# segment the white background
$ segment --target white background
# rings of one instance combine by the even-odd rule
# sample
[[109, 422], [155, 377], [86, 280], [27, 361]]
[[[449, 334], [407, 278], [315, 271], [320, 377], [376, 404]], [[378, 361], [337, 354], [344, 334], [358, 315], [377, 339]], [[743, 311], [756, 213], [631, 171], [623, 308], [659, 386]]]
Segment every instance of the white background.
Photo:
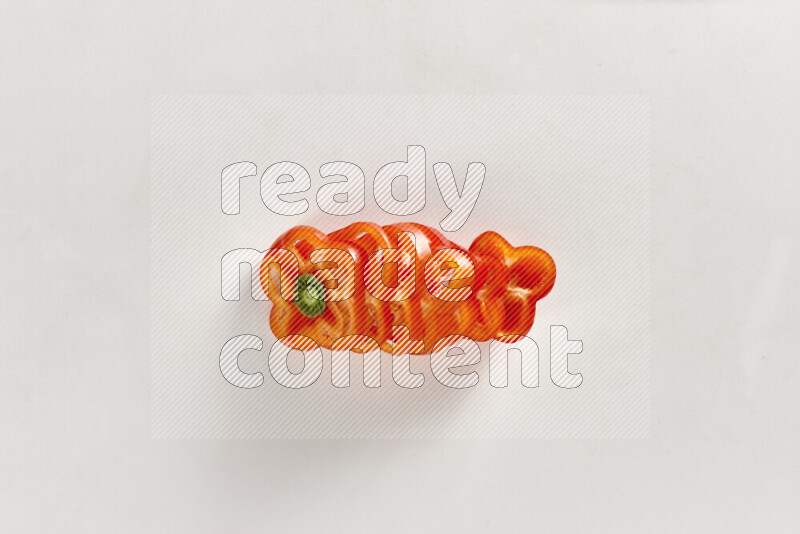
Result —
[[[584, 1], [544, 3], [400, 2], [251, 2], [3, 2], [0, 10], [0, 169], [2, 177], [2, 376], [0, 388], [0, 531], [5, 532], [368, 532], [450, 531], [639, 532], [790, 532], [798, 530], [798, 341], [798, 106], [800, 7], [795, 1]], [[149, 102], [158, 93], [423, 93], [644, 94], [650, 98], [652, 114], [651, 440], [411, 441], [159, 441], [150, 439], [148, 316]]]
[[[177, 96], [154, 97], [152, 129], [151, 230], [151, 378], [152, 436], [160, 438], [454, 438], [610, 438], [649, 437], [649, 283], [650, 273], [649, 132], [647, 99], [636, 96], [558, 97], [381, 95], [376, 96]], [[544, 249], [556, 260], [557, 285], [536, 307], [536, 320], [528, 336], [539, 345], [539, 388], [522, 388], [519, 355], [509, 358], [509, 387], [499, 390], [489, 385], [489, 343], [483, 344], [481, 364], [468, 369], [479, 374], [479, 385], [462, 391], [441, 386], [432, 375], [429, 357], [411, 357], [413, 372], [423, 374], [425, 383], [419, 390], [403, 390], [392, 380], [392, 356], [384, 354], [381, 390], [369, 390], [362, 385], [360, 357], [352, 357], [352, 388], [333, 388], [328, 350], [321, 377], [304, 391], [280, 387], [268, 372], [267, 356], [276, 339], [269, 327], [270, 302], [251, 299], [250, 268], [235, 269], [234, 277], [242, 272], [238, 302], [221, 298], [221, 259], [226, 252], [247, 246], [264, 251], [286, 230], [302, 223], [329, 233], [359, 220], [387, 224], [407, 220], [437, 228], [448, 211], [431, 168], [438, 161], [448, 162], [461, 183], [469, 161], [480, 161], [487, 171], [478, 201], [462, 228], [445, 236], [465, 247], [487, 229], [499, 232], [514, 245], [534, 245]], [[409, 142], [425, 147], [427, 188], [423, 210], [403, 219], [386, 213], [376, 203], [372, 179], [379, 168], [396, 159], [406, 160]], [[332, 216], [319, 210], [315, 195], [324, 181], [317, 171], [326, 161], [355, 161], [365, 174], [366, 208], [350, 216]], [[308, 200], [306, 213], [285, 217], [268, 210], [260, 197], [260, 177], [274, 161], [295, 161], [310, 172], [311, 191], [286, 197]], [[238, 365], [248, 373], [263, 372], [267, 381], [255, 391], [231, 386], [220, 373], [220, 350], [228, 340], [245, 333], [263, 339], [263, 350], [242, 352]], [[585, 381], [575, 389], [559, 388], [550, 378], [550, 325], [565, 325], [571, 338], [583, 342], [583, 351], [569, 358], [569, 371], [583, 375]], [[261, 171], [239, 181], [240, 213], [234, 216], [221, 212], [220, 174], [223, 168], [241, 159], [254, 162]]]

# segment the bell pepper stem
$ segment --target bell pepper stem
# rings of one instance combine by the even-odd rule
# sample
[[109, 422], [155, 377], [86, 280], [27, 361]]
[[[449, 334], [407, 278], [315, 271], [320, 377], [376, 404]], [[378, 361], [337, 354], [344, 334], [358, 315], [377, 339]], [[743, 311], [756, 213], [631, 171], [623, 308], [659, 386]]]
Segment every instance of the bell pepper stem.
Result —
[[311, 273], [306, 273], [298, 277], [296, 298], [293, 303], [304, 316], [311, 318], [322, 315], [325, 309], [325, 299], [326, 295], [325, 288], [321, 282]]

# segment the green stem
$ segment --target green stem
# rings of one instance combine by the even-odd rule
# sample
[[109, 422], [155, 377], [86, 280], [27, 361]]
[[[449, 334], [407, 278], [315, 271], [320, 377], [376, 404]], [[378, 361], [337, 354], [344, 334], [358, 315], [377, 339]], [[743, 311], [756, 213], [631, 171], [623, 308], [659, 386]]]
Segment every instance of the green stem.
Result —
[[304, 316], [311, 318], [321, 315], [325, 309], [325, 299], [326, 295], [325, 288], [321, 282], [311, 273], [307, 273], [300, 276], [297, 283], [297, 296], [293, 303]]

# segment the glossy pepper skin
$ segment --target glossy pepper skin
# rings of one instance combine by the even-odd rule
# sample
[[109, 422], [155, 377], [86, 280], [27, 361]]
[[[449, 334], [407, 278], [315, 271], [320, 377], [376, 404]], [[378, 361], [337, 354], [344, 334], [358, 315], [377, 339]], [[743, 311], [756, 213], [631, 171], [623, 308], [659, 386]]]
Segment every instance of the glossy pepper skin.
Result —
[[[334, 341], [344, 336], [360, 334], [373, 338], [385, 352], [392, 352], [392, 326], [405, 325], [412, 340], [424, 340], [424, 352], [429, 352], [438, 340], [449, 335], [464, 335], [476, 341], [495, 339], [508, 342], [528, 333], [534, 321], [536, 302], [548, 294], [554, 285], [556, 273], [555, 262], [544, 250], [530, 246], [514, 247], [496, 232], [486, 232], [478, 236], [467, 251], [450, 241], [438, 231], [420, 224], [404, 223], [382, 226], [361, 221], [328, 234], [307, 226], [296, 226], [279, 237], [270, 249], [287, 249], [298, 258], [301, 280], [307, 272], [317, 277], [328, 290], [338, 287], [331, 279], [336, 272], [337, 263], [315, 263], [311, 261], [312, 252], [327, 249], [337, 249], [349, 253], [354, 260], [352, 296], [342, 300], [327, 301], [322, 312], [301, 305], [299, 294], [294, 302], [281, 299], [279, 270], [264, 262], [261, 267], [261, 282], [273, 303], [269, 324], [275, 336], [301, 335], [313, 339], [318, 345], [330, 349]], [[398, 233], [411, 232], [414, 237], [414, 261], [416, 288], [411, 296], [398, 302], [389, 302], [376, 298], [365, 288], [365, 268], [368, 258], [380, 249], [398, 248]], [[450, 288], [471, 287], [471, 293], [465, 300], [453, 302], [436, 298], [425, 286], [425, 265], [430, 256], [441, 249], [452, 249], [468, 253], [474, 266], [472, 275], [446, 284]], [[379, 275], [387, 286], [397, 285], [396, 267], [393, 275], [391, 263]], [[306, 275], [306, 280], [316, 281]]]

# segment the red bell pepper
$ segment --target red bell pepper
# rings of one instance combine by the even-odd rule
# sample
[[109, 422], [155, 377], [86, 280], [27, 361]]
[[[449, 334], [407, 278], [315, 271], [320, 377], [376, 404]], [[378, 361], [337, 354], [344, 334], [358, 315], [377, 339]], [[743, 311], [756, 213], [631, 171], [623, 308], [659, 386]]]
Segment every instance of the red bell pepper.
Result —
[[[261, 283], [273, 302], [270, 320], [271, 330], [279, 338], [294, 334], [311, 338], [319, 345], [329, 349], [337, 339], [355, 335], [370, 336], [385, 351], [392, 352], [393, 325], [404, 325], [411, 340], [422, 340], [425, 353], [429, 352], [438, 340], [449, 335], [464, 335], [478, 342], [496, 338], [508, 342], [528, 333], [534, 321], [536, 302], [548, 294], [554, 285], [556, 272], [554, 260], [543, 250], [532, 246], [514, 247], [494, 231], [478, 235], [468, 251], [449, 241], [438, 231], [420, 224], [404, 223], [382, 226], [362, 221], [328, 234], [307, 226], [294, 227], [277, 239], [271, 248], [288, 250], [298, 259], [300, 275], [292, 299], [286, 299], [287, 291], [278, 292], [285, 269], [277, 269], [274, 255], [261, 264]], [[440, 277], [442, 263], [453, 270], [454, 275]], [[385, 266], [377, 262], [377, 254], [387, 254]], [[409, 282], [400, 288], [401, 279]]]

